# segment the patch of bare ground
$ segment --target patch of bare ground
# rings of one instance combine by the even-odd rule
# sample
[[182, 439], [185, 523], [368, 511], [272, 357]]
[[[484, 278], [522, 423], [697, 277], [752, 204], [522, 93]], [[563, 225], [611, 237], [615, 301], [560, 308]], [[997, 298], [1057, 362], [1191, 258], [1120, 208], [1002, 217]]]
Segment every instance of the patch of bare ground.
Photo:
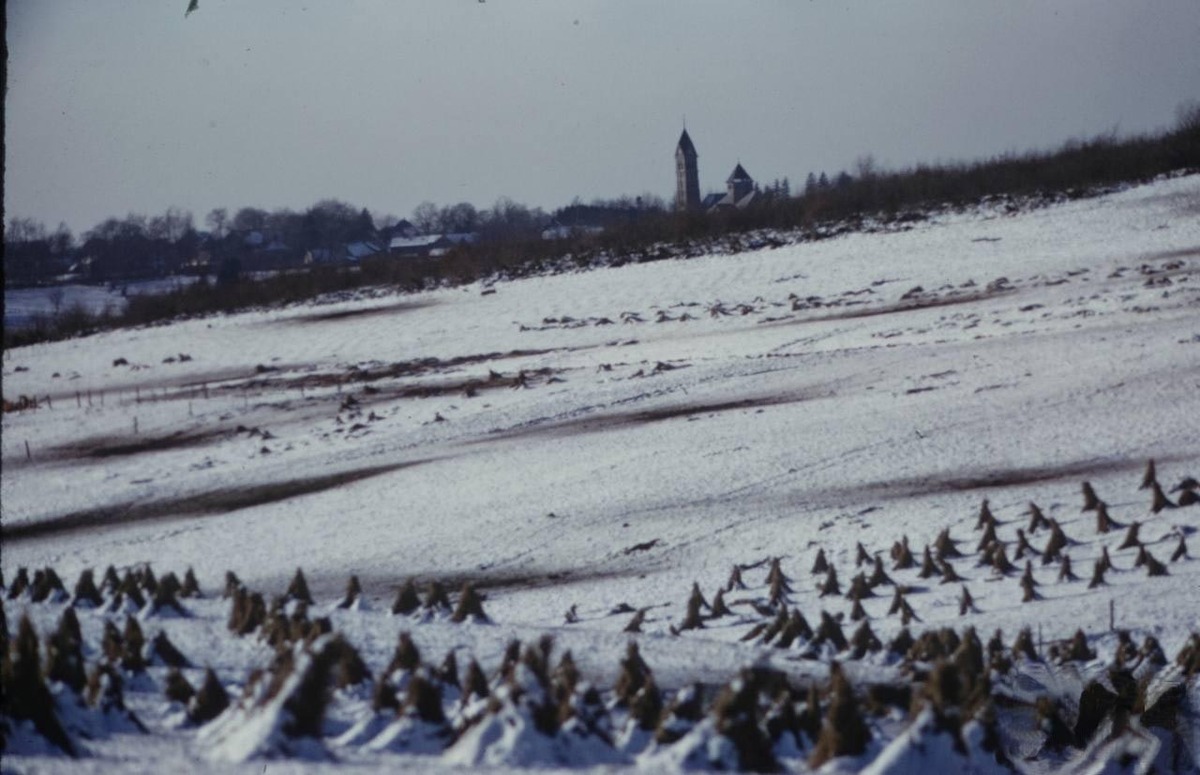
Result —
[[[857, 493], [875, 493], [882, 497], [903, 498], [937, 494], [1003, 488], [1063, 480], [1078, 485], [1079, 481], [1112, 473], [1138, 473], [1146, 467], [1145, 459], [1098, 459], [1035, 467], [1000, 468], [983, 471], [953, 471], [931, 476], [899, 479], [870, 483], [854, 488]], [[1161, 462], [1193, 459], [1188, 457], [1155, 456]]]
[[51, 448], [48, 452], [49, 457], [54, 460], [119, 457], [198, 446], [215, 439], [235, 436], [234, 430], [210, 429], [206, 430], [180, 431], [162, 436], [106, 437], [94, 437]]
[[[310, 313], [278, 322], [289, 324], [298, 322], [308, 324], [339, 321], [392, 315], [433, 306], [436, 302], [428, 301], [405, 301], [383, 306], [361, 308]], [[271, 321], [272, 325], [278, 321]]]
[[[421, 587], [435, 580], [448, 589], [456, 590], [469, 583], [480, 591], [521, 591], [552, 587], [559, 587], [642, 575], [643, 570], [632, 568], [576, 568], [565, 569], [534, 569], [482, 571], [422, 572], [406, 573], [400, 568], [396, 575], [372, 574], [357, 574], [365, 592], [386, 597], [392, 595], [411, 576]], [[309, 585], [315, 594], [332, 597], [342, 592], [346, 582], [346, 574], [322, 574], [308, 576]]]
[[[443, 359], [435, 357], [365, 366], [355, 364], [338, 371], [321, 371], [312, 363], [272, 363], [216, 369], [199, 374], [160, 377], [150, 376], [135, 383], [124, 383], [107, 388], [103, 391], [110, 401], [114, 397], [148, 403], [162, 401], [195, 400], [206, 397], [210, 391], [218, 394], [251, 390], [294, 390], [341, 386], [366, 385], [383, 380], [404, 378], [451, 372], [465, 366], [543, 355], [556, 351], [552, 349], [516, 349], [510, 351], [473, 354]], [[68, 389], [49, 393], [54, 402], [101, 402], [100, 391], [76, 391]], [[467, 379], [444, 388], [433, 388], [424, 392], [419, 388], [413, 395], [433, 395], [460, 390], [467, 384]], [[569, 351], [585, 348], [565, 348]]]
[[1192, 247], [1159, 252], [1147, 255], [1141, 258], [1147, 261], [1178, 259], [1200, 257], [1200, 246]]
[[[465, 366], [517, 358], [543, 355], [554, 350], [530, 349], [467, 355], [444, 359], [431, 357], [391, 363], [364, 366], [352, 365], [341, 371], [300, 373], [273, 369], [266, 370], [234, 386], [239, 389], [264, 389], [293, 390], [340, 386], [366, 385], [383, 380], [407, 378], [446, 373]], [[465, 380], [455, 384], [465, 385]]]
[[894, 303], [829, 311], [818, 314], [800, 316], [762, 323], [769, 326], [800, 325], [810, 323], [857, 319], [905, 313], [927, 309], [970, 304], [1003, 296], [1015, 292], [1010, 288], [970, 292], [940, 296], [919, 296], [915, 298]]
[[681, 418], [696, 418], [733, 411], [748, 410], [805, 402], [833, 395], [832, 391], [815, 392], [793, 392], [718, 402], [695, 402], [635, 411], [605, 413], [560, 420], [549, 419], [541, 422], [535, 422], [514, 428], [497, 430], [475, 443], [524, 438], [542, 435], [557, 436], [568, 436], [612, 430], [666, 421]]
[[[83, 406], [99, 406], [104, 401], [131, 401], [148, 402], [170, 400], [196, 400], [206, 397], [206, 391], [217, 392], [238, 384], [240, 380], [250, 380], [263, 373], [263, 369], [278, 371], [301, 367], [272, 365], [255, 367], [239, 366], [214, 369], [199, 374], [192, 372], [185, 375], [167, 375], [147, 374], [146, 379], [110, 385], [104, 388], [73, 388], [68, 385], [45, 393], [55, 402], [68, 406], [76, 406], [76, 402]], [[43, 392], [39, 390], [36, 395], [41, 399]]]
[[483, 391], [507, 388], [512, 389], [530, 387], [539, 382], [545, 382], [555, 378], [561, 371], [548, 368], [533, 370], [525, 370], [513, 375], [490, 376], [486, 379], [469, 378], [425, 383], [400, 387], [390, 391], [381, 391], [383, 395], [399, 398], [425, 398], [444, 395], [460, 394], [471, 396]]
[[220, 514], [330, 490], [363, 480], [431, 462], [427, 459], [393, 464], [369, 467], [335, 473], [246, 486], [223, 488], [176, 497], [145, 501], [133, 501], [65, 514], [38, 521], [4, 526], [3, 539], [9, 542], [44, 538], [72, 533], [94, 531], [136, 523]]

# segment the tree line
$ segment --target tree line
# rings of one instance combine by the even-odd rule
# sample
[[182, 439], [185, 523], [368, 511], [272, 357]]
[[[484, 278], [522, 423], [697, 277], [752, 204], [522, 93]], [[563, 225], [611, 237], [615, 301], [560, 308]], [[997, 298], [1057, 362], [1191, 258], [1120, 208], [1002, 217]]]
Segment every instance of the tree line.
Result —
[[[502, 197], [491, 208], [479, 209], [467, 201], [442, 206], [426, 201], [416, 206], [409, 220], [403, 221], [392, 214], [376, 216], [367, 210], [336, 199], [325, 199], [300, 212], [287, 208], [271, 210], [250, 206], [231, 211], [225, 207], [214, 208], [204, 218], [204, 229], [198, 228], [193, 213], [173, 206], [153, 217], [132, 212], [123, 218], [110, 217], [77, 238], [63, 222], [52, 232], [34, 218], [12, 217], [4, 232], [6, 285], [46, 284], [67, 273], [86, 282], [106, 282], [165, 276], [189, 271], [201, 257], [213, 273], [229, 261], [243, 261], [254, 253], [268, 250], [279, 252], [281, 265], [292, 265], [312, 250], [336, 251], [353, 242], [375, 242], [382, 248], [399, 223], [405, 225], [407, 234], [471, 233], [486, 242], [534, 238], [553, 221], [554, 215]], [[615, 203], [595, 202], [597, 208], [624, 206], [620, 199]]]
[[[1002, 155], [978, 162], [916, 166], [901, 170], [882, 170], [870, 156], [861, 158], [852, 172], [810, 174], [800, 192], [794, 196], [786, 179], [764, 186], [752, 207], [714, 212], [679, 212], [655, 195], [571, 203], [550, 213], [503, 198], [491, 208], [480, 211], [468, 203], [439, 206], [427, 201], [414, 208], [410, 225], [421, 233], [475, 232], [479, 240], [459, 245], [437, 260], [401, 261], [382, 255], [351, 266], [326, 265], [258, 281], [204, 283], [164, 295], [131, 298], [123, 319], [104, 322], [108, 325], [146, 323], [183, 314], [200, 314], [295, 301], [325, 292], [367, 285], [390, 284], [406, 290], [496, 276], [517, 277], [565, 260], [583, 266], [598, 261], [617, 263], [704, 253], [720, 238], [765, 230], [785, 230], [801, 238], [819, 238], [830, 225], [873, 217], [884, 220], [911, 217], [929, 208], [965, 206], [992, 197], [1080, 196], [1108, 186], [1144, 181], [1163, 173], [1182, 170], [1200, 171], [1200, 102], [1181, 107], [1175, 127], [1156, 134], [1124, 138], [1109, 133], [1086, 140], [1074, 140], [1053, 151]], [[30, 219], [13, 219], [5, 232], [5, 281], [39, 279], [46, 267], [59, 267], [66, 258], [90, 258], [94, 279], [172, 271], [202, 248], [218, 260], [232, 260], [277, 242], [295, 251], [387, 236], [400, 220], [329, 198], [301, 212], [244, 207], [232, 214], [220, 207], [206, 215], [207, 233], [196, 230], [191, 214], [172, 207], [160, 216], [111, 218], [84, 234], [78, 244], [63, 223], [53, 233]], [[88, 320], [74, 320], [71, 326], [26, 335], [5, 331], [5, 344], [69, 335], [89, 328]], [[552, 223], [563, 227], [563, 238], [544, 240], [542, 231]]]

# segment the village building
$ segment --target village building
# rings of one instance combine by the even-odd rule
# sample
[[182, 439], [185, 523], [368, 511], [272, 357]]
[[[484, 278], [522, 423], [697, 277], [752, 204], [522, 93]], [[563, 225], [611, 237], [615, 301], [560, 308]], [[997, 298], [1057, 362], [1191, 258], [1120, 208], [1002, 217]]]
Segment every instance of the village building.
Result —
[[303, 264], [307, 266], [318, 264], [354, 264], [382, 253], [380, 245], [373, 241], [358, 241], [334, 247], [321, 247], [313, 248], [306, 252], [303, 259]]
[[683, 211], [710, 212], [725, 209], [744, 209], [757, 199], [757, 188], [754, 181], [739, 161], [727, 180], [725, 193], [712, 193], [701, 199], [698, 170], [698, 155], [695, 146], [686, 129], [684, 129], [678, 142], [675, 155], [676, 163], [676, 210]]
[[751, 204], [757, 196], [757, 189], [753, 180], [739, 162], [729, 177], [726, 182], [727, 189], [725, 194], [709, 194], [702, 202], [702, 206], [705, 211], [711, 211], [715, 209], [743, 209]]
[[686, 128], [682, 132], [675, 152], [677, 185], [676, 202], [676, 209], [680, 211], [690, 211], [699, 210], [701, 205], [698, 170], [698, 154]]
[[465, 232], [405, 237], [393, 237], [388, 244], [388, 254], [399, 257], [436, 257], [443, 256], [455, 247], [474, 244], [478, 241], [478, 234]]
[[450, 247], [450, 242], [442, 235], [421, 235], [412, 237], [395, 237], [390, 240], [388, 250], [390, 255], [402, 257], [426, 257], [432, 255], [435, 250], [444, 250]]

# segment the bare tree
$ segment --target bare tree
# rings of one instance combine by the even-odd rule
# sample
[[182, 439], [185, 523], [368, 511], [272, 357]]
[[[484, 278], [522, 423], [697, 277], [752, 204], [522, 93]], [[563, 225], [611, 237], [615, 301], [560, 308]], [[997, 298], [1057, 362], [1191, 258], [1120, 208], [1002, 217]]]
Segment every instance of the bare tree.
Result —
[[251, 207], [243, 207], [237, 211], [233, 218], [232, 225], [232, 229], [239, 232], [244, 232], [261, 231], [266, 227], [267, 212], [259, 208]]
[[877, 173], [877, 164], [872, 154], [861, 155], [857, 160], [855, 164], [858, 177], [863, 180], [871, 180]]
[[474, 206], [466, 202], [444, 207], [439, 214], [439, 230], [444, 233], [462, 233], [475, 231], [479, 224], [479, 214]]
[[5, 233], [5, 242], [17, 243], [38, 241], [46, 238], [46, 231], [43, 223], [31, 218], [14, 217], [10, 219], [8, 227]]
[[280, 208], [270, 213], [266, 219], [265, 226], [272, 239], [280, 240], [284, 244], [291, 247], [300, 247], [304, 244], [305, 222], [305, 215], [286, 208]]
[[225, 234], [228, 221], [228, 210], [221, 206], [210, 211], [206, 217], [205, 221], [215, 238], [222, 238]]
[[167, 209], [162, 215], [152, 217], [147, 224], [146, 232], [150, 238], [175, 243], [187, 232], [193, 229], [192, 213], [173, 206]]
[[1200, 101], [1193, 100], [1179, 104], [1176, 109], [1176, 128], [1179, 133], [1195, 132], [1200, 130]]
[[58, 317], [61, 311], [62, 306], [65, 294], [65, 290], [60, 286], [55, 286], [49, 290], [47, 296], [52, 306], [54, 312], [54, 316]]
[[63, 256], [70, 250], [74, 243], [74, 237], [71, 231], [65, 222], [60, 222], [56, 230], [49, 238], [51, 251], [54, 255]]
[[665, 212], [667, 208], [666, 200], [661, 196], [652, 192], [647, 191], [634, 199], [639, 209], [645, 211]]
[[439, 219], [440, 213], [438, 207], [433, 202], [425, 201], [420, 204], [414, 209], [412, 219], [413, 224], [421, 233], [428, 234], [436, 232], [439, 225]]

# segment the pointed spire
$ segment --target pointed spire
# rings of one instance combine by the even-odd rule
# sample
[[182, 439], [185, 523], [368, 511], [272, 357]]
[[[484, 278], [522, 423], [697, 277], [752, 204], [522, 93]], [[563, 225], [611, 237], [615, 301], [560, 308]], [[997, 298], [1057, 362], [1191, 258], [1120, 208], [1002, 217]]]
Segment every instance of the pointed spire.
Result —
[[739, 161], [727, 181], [727, 183], [748, 181], [753, 180], [742, 166]]
[[685, 128], [684, 128], [679, 139], [677, 146], [677, 150], [682, 152], [686, 155], [694, 156], [698, 156], [694, 144]]

